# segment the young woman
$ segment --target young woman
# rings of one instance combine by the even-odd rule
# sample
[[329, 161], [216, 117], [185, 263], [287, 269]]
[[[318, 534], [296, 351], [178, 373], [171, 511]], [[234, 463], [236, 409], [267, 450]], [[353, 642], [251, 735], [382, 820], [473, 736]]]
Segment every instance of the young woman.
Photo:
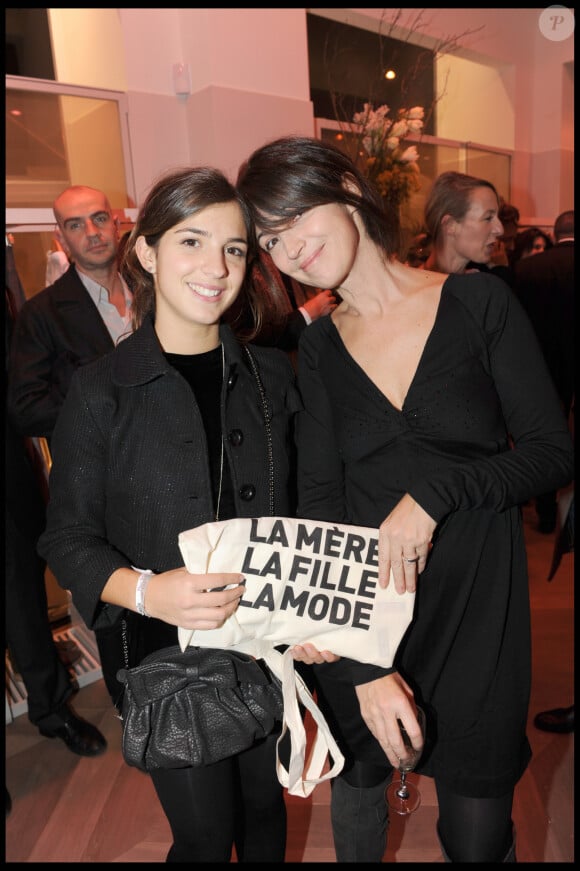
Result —
[[[185, 570], [178, 546], [178, 533], [202, 523], [239, 516], [268, 515], [272, 510], [279, 515], [292, 514], [292, 421], [299, 404], [292, 367], [282, 350], [250, 348], [260, 374], [269, 414], [272, 460], [270, 464], [263, 403], [251, 366], [230, 328], [219, 321], [240, 292], [255, 243], [249, 211], [233, 187], [217, 169], [197, 168], [175, 172], [156, 182], [140, 211], [125, 254], [134, 300], [135, 332], [101, 360], [82, 368], [74, 377], [53, 436], [48, 525], [39, 548], [62, 586], [71, 590], [77, 608], [89, 627], [108, 626], [124, 616], [128, 625], [129, 665], [137, 665], [147, 653], [177, 643], [177, 626], [205, 629], [218, 628], [236, 609], [243, 590], [238, 574], [191, 575]], [[275, 734], [246, 752], [207, 767], [157, 771], [151, 776], [172, 830], [173, 840], [167, 862], [230, 862], [234, 843], [239, 862], [283, 862], [285, 853], [286, 815], [282, 789], [276, 778]], [[235, 583], [231, 590], [211, 591]]]
[[[337, 861], [382, 861], [386, 840], [387, 815], [384, 790], [404, 750], [397, 719], [402, 721], [417, 747], [421, 741], [414, 705], [423, 706], [429, 719], [421, 771], [435, 778], [439, 805], [439, 834], [446, 857], [453, 861], [515, 861], [511, 813], [514, 787], [529, 762], [530, 750], [525, 731], [530, 687], [530, 622], [525, 544], [519, 506], [537, 492], [566, 484], [572, 477], [572, 447], [568, 429], [530, 324], [506, 284], [488, 274], [450, 275], [415, 269], [397, 262], [393, 217], [385, 214], [376, 192], [342, 152], [313, 138], [287, 137], [258, 148], [240, 170], [238, 188], [252, 205], [260, 246], [269, 252], [278, 268], [298, 281], [335, 289], [343, 303], [306, 330], [299, 345], [298, 379], [304, 405], [297, 425], [299, 516], [379, 528], [379, 583], [386, 586], [392, 569], [396, 590], [417, 590], [415, 617], [401, 644], [392, 669], [380, 669], [304, 647], [294, 653], [302, 661], [315, 663], [319, 700], [347, 759], [344, 771], [333, 782], [331, 809]], [[490, 225], [496, 220], [497, 201], [490, 204]]]

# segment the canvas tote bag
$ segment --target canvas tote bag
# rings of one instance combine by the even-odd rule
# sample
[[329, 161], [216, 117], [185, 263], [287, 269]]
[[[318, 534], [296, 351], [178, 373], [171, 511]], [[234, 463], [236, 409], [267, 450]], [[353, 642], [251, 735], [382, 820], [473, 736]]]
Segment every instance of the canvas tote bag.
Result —
[[[412, 618], [415, 594], [396, 592], [392, 578], [386, 590], [378, 587], [378, 529], [283, 517], [260, 517], [211, 522], [179, 534], [178, 544], [189, 573], [238, 572], [245, 577], [245, 591], [236, 612], [218, 630], [179, 630], [179, 643], [183, 651], [189, 644], [202, 647], [231, 648], [264, 660], [283, 685], [284, 715], [281, 739], [289, 731], [291, 747], [288, 769], [277, 758], [277, 772], [280, 782], [293, 795], [308, 796], [317, 784], [338, 774], [345, 762], [326, 722], [305, 684], [296, 672], [290, 652], [281, 653], [275, 647], [310, 642], [318, 648], [362, 662], [391, 667], [397, 647]], [[309, 758], [306, 764], [306, 736], [298, 700], [309, 710], [317, 727]], [[333, 761], [327, 772], [322, 772], [329, 757]]]

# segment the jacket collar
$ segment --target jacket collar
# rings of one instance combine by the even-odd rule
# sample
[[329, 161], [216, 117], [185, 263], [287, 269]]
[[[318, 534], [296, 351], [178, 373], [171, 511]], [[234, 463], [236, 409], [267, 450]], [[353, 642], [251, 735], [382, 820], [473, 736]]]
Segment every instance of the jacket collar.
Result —
[[[144, 320], [140, 328], [121, 342], [115, 349], [112, 374], [114, 382], [121, 386], [138, 386], [149, 382], [168, 373], [172, 368], [165, 357], [155, 331], [153, 318], [150, 314]], [[224, 346], [227, 375], [228, 379], [243, 362], [241, 347], [228, 324], [220, 324], [220, 338]]]

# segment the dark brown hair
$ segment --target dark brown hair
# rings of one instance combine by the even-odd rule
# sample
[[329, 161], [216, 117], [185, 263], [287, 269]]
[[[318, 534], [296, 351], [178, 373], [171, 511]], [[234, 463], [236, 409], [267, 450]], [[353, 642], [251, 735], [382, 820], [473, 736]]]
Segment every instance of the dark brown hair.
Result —
[[370, 239], [390, 257], [398, 253], [400, 245], [399, 216], [385, 208], [382, 197], [374, 186], [357, 168], [346, 154], [328, 143], [309, 137], [287, 136], [268, 143], [256, 150], [240, 168], [237, 183], [238, 189], [249, 202], [257, 227], [262, 230], [277, 230], [285, 226], [292, 218], [316, 206], [335, 203], [353, 206], [359, 213]]
[[548, 234], [538, 227], [531, 227], [519, 232], [516, 236], [514, 242], [514, 262], [520, 259], [524, 256], [529, 255], [533, 248], [536, 238], [541, 237], [545, 243], [545, 251], [554, 246]]
[[[196, 167], [174, 171], [161, 177], [151, 189], [139, 211], [136, 223], [126, 244], [123, 261], [123, 273], [133, 293], [132, 319], [134, 328], [138, 328], [147, 314], [155, 312], [155, 287], [153, 275], [143, 268], [135, 250], [135, 244], [138, 237], [143, 236], [149, 246], [155, 247], [166, 232], [190, 216], [209, 206], [224, 203], [237, 202], [241, 209], [248, 236], [248, 264], [255, 255], [256, 246], [253, 222], [249, 208], [236, 189], [219, 170], [208, 167]], [[248, 303], [253, 303], [250, 287]]]

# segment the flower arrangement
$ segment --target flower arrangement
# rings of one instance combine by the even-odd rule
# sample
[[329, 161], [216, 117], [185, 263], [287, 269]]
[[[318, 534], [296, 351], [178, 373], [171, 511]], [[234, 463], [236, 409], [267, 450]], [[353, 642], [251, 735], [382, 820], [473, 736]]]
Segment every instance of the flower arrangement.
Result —
[[396, 118], [388, 118], [390, 110], [386, 105], [379, 106], [375, 111], [371, 103], [365, 103], [363, 111], [353, 114], [352, 131], [355, 135], [357, 154], [361, 154], [361, 144], [364, 149], [365, 171], [369, 179], [374, 182], [386, 202], [397, 208], [409, 199], [412, 193], [420, 189], [419, 166], [418, 168], [419, 153], [414, 145], [403, 147], [400, 142], [410, 133], [418, 133], [423, 129], [424, 108], [419, 106], [408, 109], [403, 108], [398, 110]]

